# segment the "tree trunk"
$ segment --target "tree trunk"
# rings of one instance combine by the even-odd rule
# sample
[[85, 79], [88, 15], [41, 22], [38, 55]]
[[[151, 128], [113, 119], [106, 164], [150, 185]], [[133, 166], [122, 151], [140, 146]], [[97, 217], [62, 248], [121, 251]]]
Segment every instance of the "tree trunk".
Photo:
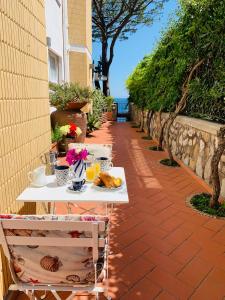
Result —
[[110, 96], [109, 80], [109, 74], [108, 70], [104, 71], [103, 72], [103, 76], [107, 78], [106, 80], [103, 80], [103, 94], [106, 96]]
[[172, 153], [171, 146], [169, 141], [170, 135], [170, 129], [177, 115], [175, 112], [174, 113], [170, 113], [169, 117], [167, 121], [167, 124], [165, 136], [165, 140], [168, 153], [170, 161], [173, 162], [175, 161]]
[[158, 150], [162, 150], [163, 148], [162, 143], [163, 145], [164, 130], [166, 126], [168, 119], [168, 118], [165, 120], [163, 124], [162, 125], [161, 116], [162, 112], [160, 110], [159, 114], [160, 130], [158, 144]]
[[225, 126], [221, 127], [217, 135], [218, 139], [218, 146], [214, 153], [211, 163], [211, 176], [212, 182], [213, 192], [212, 196], [210, 200], [210, 207], [217, 207], [220, 205], [219, 200], [220, 193], [221, 191], [221, 187], [218, 168], [221, 157], [222, 156], [225, 149]]
[[152, 110], [148, 110], [147, 119], [147, 137], [149, 137], [150, 139], [151, 135], [151, 121], [153, 117], [154, 113], [154, 111]]
[[144, 118], [145, 120], [144, 113], [144, 109], [143, 107], [141, 111], [142, 115], [140, 128], [140, 132], [143, 132], [144, 130]]
[[165, 138], [166, 142], [166, 146], [171, 164], [174, 160], [175, 161], [172, 153], [171, 146], [169, 141], [170, 133], [170, 129], [174, 121], [179, 113], [186, 107], [187, 99], [189, 88], [189, 84], [192, 79], [193, 76], [195, 71], [203, 64], [204, 60], [204, 58], [196, 63], [195, 64], [191, 69], [188, 76], [187, 77], [184, 82], [182, 88], [182, 95], [180, 101], [177, 103], [176, 108], [174, 112], [170, 113], [167, 123], [166, 134]]
[[102, 74], [106, 79], [107, 80], [103, 80], [103, 93], [105, 96], [109, 96], [110, 95], [109, 84], [109, 64], [107, 56], [108, 47], [108, 43], [107, 40], [103, 40], [102, 43], [102, 61], [101, 59], [102, 65]]

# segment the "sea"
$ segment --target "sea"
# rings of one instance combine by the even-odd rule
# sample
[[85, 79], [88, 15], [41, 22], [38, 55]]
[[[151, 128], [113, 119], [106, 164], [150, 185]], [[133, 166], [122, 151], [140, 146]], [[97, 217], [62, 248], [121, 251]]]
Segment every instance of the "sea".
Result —
[[[127, 113], [129, 111], [128, 100], [127, 98], [114, 98], [114, 100], [118, 105], [118, 113]], [[118, 117], [117, 120], [117, 122], [126, 122], [127, 120], [127, 118], [123, 117]]]

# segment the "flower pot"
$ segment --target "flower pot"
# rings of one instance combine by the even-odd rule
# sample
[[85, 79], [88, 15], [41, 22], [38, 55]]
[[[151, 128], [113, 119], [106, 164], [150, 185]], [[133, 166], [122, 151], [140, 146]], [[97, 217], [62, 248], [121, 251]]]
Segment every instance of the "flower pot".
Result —
[[87, 104], [89, 102], [69, 102], [66, 107], [65, 109], [68, 110], [79, 110]]
[[111, 112], [107, 112], [107, 120], [109, 121], [113, 121], [113, 113]]
[[56, 124], [59, 126], [68, 125], [66, 124], [75, 123], [81, 129], [82, 133], [80, 136], [75, 139], [75, 142], [80, 143], [84, 143], [85, 137], [86, 137], [87, 123], [87, 118], [86, 114], [78, 111], [71, 110], [59, 111], [57, 110], [51, 114], [51, 124], [52, 128], [55, 128]]
[[104, 123], [107, 121], [107, 112], [103, 112], [101, 118], [101, 122]]

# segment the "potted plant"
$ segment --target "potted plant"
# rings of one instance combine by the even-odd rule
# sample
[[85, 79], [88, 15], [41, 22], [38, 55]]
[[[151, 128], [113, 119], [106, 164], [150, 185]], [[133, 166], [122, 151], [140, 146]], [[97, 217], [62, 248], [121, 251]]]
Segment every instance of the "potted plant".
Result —
[[57, 124], [53, 131], [52, 136], [52, 140], [53, 140], [58, 143], [57, 144], [58, 151], [60, 155], [61, 156], [65, 155], [68, 150], [68, 144], [76, 142], [77, 139], [82, 133], [81, 129], [76, 125], [73, 123], [72, 123], [68, 125], [58, 126]]
[[99, 116], [94, 115], [96, 114], [92, 114], [88, 116], [87, 128], [87, 132], [86, 134], [87, 136], [92, 132], [95, 130], [99, 129], [101, 125], [101, 123], [98, 117]]
[[[51, 122], [52, 128], [55, 128], [57, 123], [60, 126], [66, 125], [74, 122], [77, 126], [81, 128], [82, 133], [79, 137], [78, 142], [83, 143], [85, 139], [87, 126], [87, 117], [86, 113], [88, 110], [86, 109], [89, 104], [92, 100], [93, 93], [91, 89], [87, 87], [81, 87], [76, 83], [52, 84], [51, 82], [50, 87], [50, 104], [58, 109], [51, 114]], [[84, 110], [85, 112], [81, 111]]]
[[79, 110], [83, 107], [88, 103], [89, 103], [92, 96], [92, 94], [91, 90], [87, 87], [81, 87], [76, 83], [68, 83], [58, 84], [50, 83], [49, 87], [50, 89], [50, 104], [55, 107], [59, 110]]
[[60, 132], [60, 128], [57, 124], [56, 126], [51, 132], [52, 150], [54, 148], [56, 148], [58, 152], [58, 144], [62, 139], [63, 137], [61, 130]]

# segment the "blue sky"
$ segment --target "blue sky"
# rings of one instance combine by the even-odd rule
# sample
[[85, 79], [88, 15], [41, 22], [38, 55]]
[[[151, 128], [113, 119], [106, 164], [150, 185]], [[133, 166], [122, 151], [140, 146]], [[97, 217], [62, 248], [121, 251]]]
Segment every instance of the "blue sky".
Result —
[[[120, 42], [117, 42], [115, 49], [115, 54], [113, 62], [111, 66], [110, 73], [110, 85], [111, 95], [115, 97], [127, 97], [128, 93], [125, 87], [125, 82], [127, 78], [141, 59], [147, 54], [151, 53], [157, 43], [160, 39], [161, 31], [166, 28], [171, 17], [175, 16], [175, 12], [178, 7], [178, 0], [169, 0], [165, 5], [161, 15], [160, 19], [155, 21], [152, 26], [149, 27], [145, 26], [141, 27], [136, 33], [130, 36], [128, 40]], [[93, 43], [93, 59], [97, 62], [99, 58], [101, 52], [101, 48], [99, 43]]]

